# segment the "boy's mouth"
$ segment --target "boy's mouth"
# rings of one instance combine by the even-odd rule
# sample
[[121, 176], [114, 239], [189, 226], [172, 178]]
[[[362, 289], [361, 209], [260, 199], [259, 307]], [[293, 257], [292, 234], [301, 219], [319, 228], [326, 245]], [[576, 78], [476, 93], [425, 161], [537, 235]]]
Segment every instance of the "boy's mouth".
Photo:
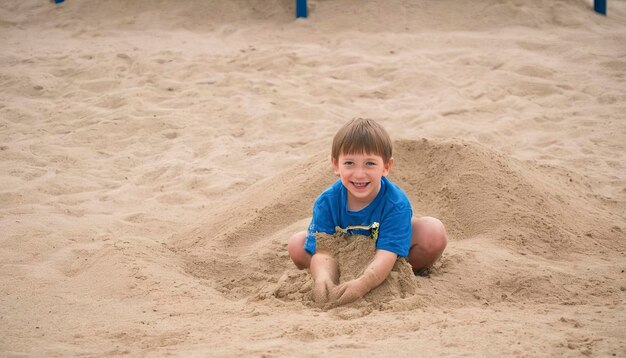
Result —
[[368, 182], [350, 182], [358, 189], [363, 189], [367, 187], [370, 183]]

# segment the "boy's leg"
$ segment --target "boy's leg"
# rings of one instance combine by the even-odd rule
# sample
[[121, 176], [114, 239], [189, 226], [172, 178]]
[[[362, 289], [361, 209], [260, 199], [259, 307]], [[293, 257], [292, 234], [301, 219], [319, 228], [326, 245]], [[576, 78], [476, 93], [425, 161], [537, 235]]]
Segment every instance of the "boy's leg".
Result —
[[431, 217], [421, 217], [419, 218], [412, 218], [412, 241], [408, 256], [408, 260], [412, 266], [414, 271], [418, 271], [432, 266], [442, 254], [447, 244], [447, 234], [443, 223], [438, 219]]
[[297, 233], [292, 236], [288, 242], [288, 252], [290, 257], [298, 269], [305, 269], [310, 267], [312, 255], [307, 252], [304, 248], [306, 237], [306, 232], [302, 231]]
[[313, 300], [317, 303], [322, 305], [328, 302], [331, 290], [338, 284], [339, 278], [339, 272], [337, 263], [331, 255], [327, 252], [318, 250], [312, 257], [310, 267], [312, 277], [314, 282], [313, 291]]

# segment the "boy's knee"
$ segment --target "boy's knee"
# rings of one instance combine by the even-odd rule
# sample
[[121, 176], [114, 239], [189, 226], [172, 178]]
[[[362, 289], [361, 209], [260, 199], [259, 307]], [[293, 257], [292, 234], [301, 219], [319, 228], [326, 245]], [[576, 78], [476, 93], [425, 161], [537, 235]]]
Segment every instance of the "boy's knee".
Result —
[[295, 253], [300, 250], [304, 250], [304, 246], [306, 237], [306, 234], [303, 232], [298, 232], [291, 237], [288, 242], [288, 250], [291, 256], [291, 252]]
[[288, 253], [290, 257], [298, 269], [304, 269], [309, 267], [310, 265], [311, 256], [304, 248], [306, 237], [306, 232], [300, 232], [295, 234], [289, 239], [288, 244]]
[[413, 220], [413, 224], [417, 225], [418, 235], [422, 237], [419, 243], [425, 251], [435, 253], [441, 253], [446, 248], [448, 240], [445, 227], [439, 219], [432, 217], [421, 217]]
[[435, 218], [429, 217], [432, 226], [431, 229], [433, 233], [433, 245], [437, 248], [443, 251], [447, 245], [448, 240], [447, 236], [447, 232], [443, 223], [439, 219]]

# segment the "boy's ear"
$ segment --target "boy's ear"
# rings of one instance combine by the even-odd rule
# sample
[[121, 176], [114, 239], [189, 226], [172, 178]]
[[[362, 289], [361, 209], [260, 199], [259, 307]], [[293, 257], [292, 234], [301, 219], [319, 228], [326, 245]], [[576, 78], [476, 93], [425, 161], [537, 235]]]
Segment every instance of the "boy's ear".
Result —
[[388, 162], [384, 164], [384, 167], [383, 176], [387, 176], [394, 162], [394, 159], [392, 158], [390, 158]]
[[339, 175], [339, 168], [338, 161], [334, 158], [331, 156], [330, 158], [331, 164], [333, 168], [335, 174], [338, 175]]

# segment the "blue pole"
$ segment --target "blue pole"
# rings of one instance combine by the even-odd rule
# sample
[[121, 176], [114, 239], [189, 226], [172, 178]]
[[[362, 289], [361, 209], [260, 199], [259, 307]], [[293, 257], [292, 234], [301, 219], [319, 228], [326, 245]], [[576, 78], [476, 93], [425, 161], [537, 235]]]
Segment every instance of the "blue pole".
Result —
[[606, 15], [606, 0], [594, 0], [594, 11], [603, 15]]
[[296, 0], [296, 17], [299, 18], [301, 17], [306, 18], [307, 16], [307, 1], [305, 0]]

